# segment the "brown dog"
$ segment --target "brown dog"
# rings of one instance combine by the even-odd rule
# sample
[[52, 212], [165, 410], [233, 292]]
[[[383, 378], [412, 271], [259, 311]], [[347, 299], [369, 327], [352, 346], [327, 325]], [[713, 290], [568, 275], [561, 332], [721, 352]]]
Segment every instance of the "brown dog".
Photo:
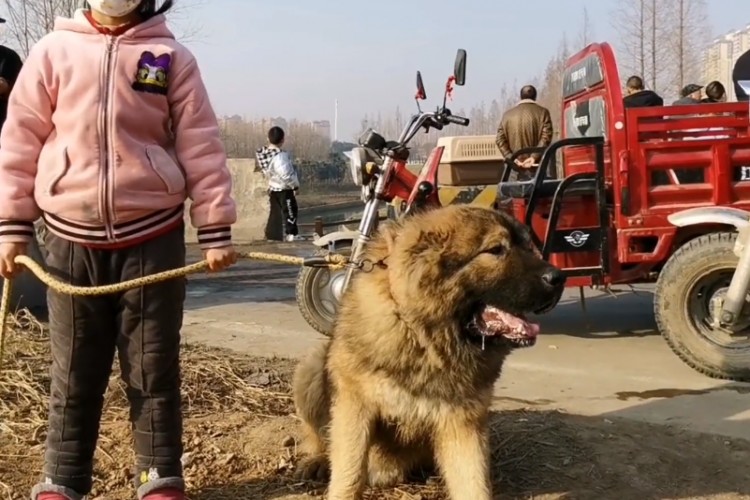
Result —
[[330, 463], [329, 500], [355, 500], [361, 498], [364, 486], [387, 487], [403, 482], [409, 472], [419, 467], [430, 467], [434, 456], [453, 500], [488, 500], [492, 497], [490, 476], [487, 421], [494, 383], [499, 377], [503, 361], [513, 348], [533, 345], [539, 327], [524, 320], [523, 313], [547, 311], [559, 301], [565, 280], [562, 274], [539, 257], [524, 226], [503, 213], [464, 205], [432, 210], [383, 227], [366, 252], [367, 261], [383, 264], [357, 273], [343, 300], [332, 339], [299, 365], [294, 378], [294, 400], [305, 429], [304, 446], [309, 457], [301, 463], [298, 473], [304, 478], [325, 478]]

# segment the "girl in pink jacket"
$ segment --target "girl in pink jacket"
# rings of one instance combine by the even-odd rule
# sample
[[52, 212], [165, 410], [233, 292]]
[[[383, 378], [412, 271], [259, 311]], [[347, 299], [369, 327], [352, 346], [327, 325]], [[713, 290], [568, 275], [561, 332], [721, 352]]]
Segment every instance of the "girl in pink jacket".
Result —
[[[236, 219], [230, 177], [216, 119], [194, 57], [167, 29], [164, 14], [173, 4], [168, 0], [157, 10], [155, 0], [88, 0], [90, 10], [81, 10], [71, 19], [58, 19], [54, 30], [34, 46], [11, 94], [7, 121], [0, 137], [0, 275], [8, 279], [19, 271], [13, 261], [34, 237], [34, 221], [42, 216], [49, 231], [45, 244], [48, 269], [61, 280], [84, 286], [106, 285], [185, 265], [184, 202], [191, 198], [190, 216], [212, 270], [224, 269], [236, 260], [229, 229]], [[92, 464], [104, 396], [116, 351], [130, 402], [136, 455], [136, 487], [139, 500], [185, 499], [181, 465], [182, 447], [179, 353], [186, 280], [177, 279], [116, 295], [73, 298], [51, 291], [48, 299], [52, 351], [51, 396], [43, 478], [31, 493], [35, 500], [80, 500], [91, 491]]]

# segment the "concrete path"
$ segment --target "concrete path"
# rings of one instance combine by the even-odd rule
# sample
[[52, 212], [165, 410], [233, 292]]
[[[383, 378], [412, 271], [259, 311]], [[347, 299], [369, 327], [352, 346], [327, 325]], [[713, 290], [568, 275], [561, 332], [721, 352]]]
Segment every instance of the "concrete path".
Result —
[[[566, 293], [560, 305], [542, 319], [543, 335], [534, 348], [518, 351], [511, 356], [496, 391], [498, 407], [523, 405], [605, 418], [622, 417], [657, 423], [670, 424], [698, 431], [750, 439], [750, 384], [736, 384], [713, 380], [696, 373], [677, 358], [655, 331], [649, 287], [641, 287], [638, 294], [626, 294], [618, 298], [587, 292], [587, 316], [581, 309], [577, 290]], [[200, 342], [263, 356], [299, 357], [324, 338], [306, 325], [298, 311], [294, 297], [294, 285], [298, 269], [274, 264], [244, 262], [230, 273], [212, 277], [200, 276], [191, 279], [184, 333], [188, 342]], [[253, 248], [306, 256], [311, 249], [308, 243]]]

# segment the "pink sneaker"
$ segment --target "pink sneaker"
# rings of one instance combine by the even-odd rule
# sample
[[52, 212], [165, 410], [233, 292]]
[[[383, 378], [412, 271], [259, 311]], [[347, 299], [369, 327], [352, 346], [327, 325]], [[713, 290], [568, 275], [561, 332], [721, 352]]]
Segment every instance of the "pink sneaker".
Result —
[[[185, 494], [181, 491], [177, 489], [173, 488], [165, 488], [163, 489], [157, 490], [146, 495], [142, 500], [186, 500]], [[55, 498], [49, 500], [61, 500], [56, 498]]]
[[37, 496], [37, 500], [67, 500], [69, 499], [65, 496], [61, 494], [57, 493], [42, 493]]

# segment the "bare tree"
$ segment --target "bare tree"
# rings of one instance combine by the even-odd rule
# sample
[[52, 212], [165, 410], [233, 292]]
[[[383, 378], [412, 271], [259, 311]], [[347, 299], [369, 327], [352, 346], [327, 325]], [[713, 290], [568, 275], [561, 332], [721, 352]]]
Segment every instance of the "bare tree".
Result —
[[618, 51], [625, 56], [620, 59], [621, 76], [626, 78], [631, 74], [638, 74], [657, 92], [674, 91], [693, 81], [697, 81], [700, 75], [700, 52], [708, 40], [709, 33], [705, 0], [638, 0], [637, 2], [623, 3], [613, 13], [613, 24], [620, 36], [621, 44]]
[[594, 31], [586, 6], [583, 9], [583, 18], [581, 28], [577, 42], [578, 48], [584, 48], [593, 42], [594, 35]]
[[568, 38], [564, 35], [560, 42], [557, 52], [548, 62], [547, 66], [539, 79], [539, 104], [547, 108], [550, 112], [553, 124], [554, 139], [561, 137], [562, 115], [562, 81], [567, 61], [571, 54], [570, 46], [568, 42]]
[[710, 32], [707, 19], [707, 5], [705, 0], [669, 0], [663, 2], [672, 14], [667, 20], [665, 30], [668, 34], [666, 48], [672, 64], [669, 69], [671, 87], [677, 91], [689, 83], [697, 82], [701, 75], [701, 51], [709, 40]]
[[664, 1], [650, 0], [645, 5], [644, 19], [648, 24], [647, 41], [644, 45], [647, 62], [647, 70], [643, 75], [644, 80], [650, 85], [652, 89], [661, 92], [670, 87], [671, 83], [668, 69], [670, 57], [669, 46], [669, 23], [673, 14]]
[[647, 64], [649, 17], [646, 0], [638, 0], [631, 2], [623, 2], [614, 10], [611, 17], [613, 27], [619, 36], [620, 42], [619, 52], [625, 57], [620, 58], [619, 64], [622, 78], [626, 78], [631, 74], [637, 74], [647, 80]]
[[81, 6], [81, 0], [3, 0], [9, 28], [8, 34], [12, 41], [20, 50], [21, 54], [25, 57], [34, 43], [47, 33], [52, 30], [56, 16], [71, 16], [77, 8]]
[[[31, 48], [39, 39], [52, 30], [57, 17], [71, 17], [77, 9], [86, 5], [85, 0], [2, 0], [2, 5], [6, 14], [8, 23], [7, 36], [11, 45], [16, 46], [23, 58], [27, 56]], [[197, 39], [201, 32], [201, 25], [193, 18], [186, 15], [187, 10], [201, 4], [203, 0], [183, 0], [175, 3], [175, 7], [170, 13], [170, 18], [175, 25], [179, 38], [184, 41]]]
[[168, 18], [168, 22], [174, 30], [176, 38], [182, 42], [195, 42], [203, 39], [205, 34], [203, 25], [195, 15], [190, 15], [199, 6], [205, 5], [206, 0], [176, 0], [173, 9], [169, 11]]

